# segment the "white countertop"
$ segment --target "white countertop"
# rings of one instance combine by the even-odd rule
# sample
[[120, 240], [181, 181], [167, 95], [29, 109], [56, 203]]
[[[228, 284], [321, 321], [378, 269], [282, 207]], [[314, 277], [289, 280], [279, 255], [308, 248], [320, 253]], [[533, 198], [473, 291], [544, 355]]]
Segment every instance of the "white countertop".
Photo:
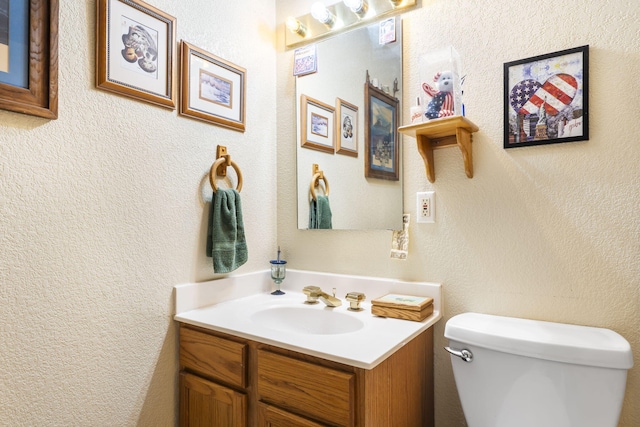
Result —
[[[175, 320], [271, 345], [366, 369], [372, 369], [412, 339], [436, 323], [441, 317], [441, 284], [422, 282], [406, 282], [384, 279], [289, 270], [283, 286], [286, 295], [276, 296], [270, 294], [272, 286], [268, 271], [259, 272], [202, 283], [176, 286], [176, 311]], [[345, 315], [358, 319], [348, 323], [362, 323], [362, 327], [353, 332], [327, 334], [286, 331], [252, 320], [253, 314], [275, 307], [297, 307], [306, 310], [322, 310], [326, 316], [336, 313], [336, 318], [346, 321]], [[361, 304], [364, 310], [359, 312], [348, 310], [349, 304], [343, 298], [346, 292], [364, 292], [370, 300], [392, 292], [434, 298], [434, 313], [422, 322], [378, 317], [371, 314], [368, 300]], [[332, 288], [336, 287], [336, 296], [342, 300], [342, 305], [334, 308], [327, 307], [322, 303], [311, 305], [304, 304], [306, 297], [300, 290], [307, 285], [320, 286], [326, 293], [332, 293]]]

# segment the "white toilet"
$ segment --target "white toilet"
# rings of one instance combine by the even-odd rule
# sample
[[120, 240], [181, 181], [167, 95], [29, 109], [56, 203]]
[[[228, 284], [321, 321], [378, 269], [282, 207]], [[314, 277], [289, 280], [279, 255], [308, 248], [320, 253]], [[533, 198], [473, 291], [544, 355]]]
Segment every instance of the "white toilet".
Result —
[[448, 339], [455, 380], [468, 427], [617, 427], [625, 391], [627, 370], [634, 366], [630, 344], [616, 332], [606, 329], [471, 313], [453, 316], [446, 324], [444, 336]]

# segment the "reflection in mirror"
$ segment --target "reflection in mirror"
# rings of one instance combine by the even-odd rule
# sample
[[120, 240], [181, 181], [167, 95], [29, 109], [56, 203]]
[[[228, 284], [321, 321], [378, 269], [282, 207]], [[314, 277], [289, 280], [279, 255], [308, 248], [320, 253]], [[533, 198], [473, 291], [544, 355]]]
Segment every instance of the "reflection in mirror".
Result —
[[[365, 90], [368, 73], [370, 83], [392, 99], [397, 98], [397, 109], [401, 105], [402, 65], [402, 30], [400, 17], [390, 18], [395, 24], [395, 31], [387, 20], [343, 33], [317, 43], [315, 47], [317, 72], [299, 76], [296, 80], [297, 104], [297, 183], [298, 229], [309, 229], [312, 216], [318, 224], [315, 209], [320, 204], [311, 197], [311, 188], [314, 171], [321, 170], [325, 179], [331, 182], [331, 193], [322, 215], [330, 214], [331, 229], [368, 229], [401, 230], [403, 209], [402, 195], [401, 146], [399, 136], [394, 137], [391, 164], [396, 165], [394, 178], [372, 176], [367, 170], [366, 160], [373, 161], [364, 151], [373, 144], [365, 142], [377, 122], [370, 120]], [[324, 195], [322, 181], [316, 179], [315, 195]], [[397, 135], [396, 122], [389, 125], [393, 135]], [[401, 117], [400, 111], [396, 111], [396, 118]], [[373, 127], [365, 130], [366, 124]]]

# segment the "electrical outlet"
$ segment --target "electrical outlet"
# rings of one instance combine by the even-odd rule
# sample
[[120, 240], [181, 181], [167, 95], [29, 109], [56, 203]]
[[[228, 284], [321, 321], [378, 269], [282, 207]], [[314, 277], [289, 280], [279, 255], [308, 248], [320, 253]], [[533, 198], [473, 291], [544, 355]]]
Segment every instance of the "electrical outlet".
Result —
[[416, 193], [416, 208], [417, 210], [416, 215], [418, 223], [435, 223], [435, 191], [429, 191], [427, 192], [420, 192]]

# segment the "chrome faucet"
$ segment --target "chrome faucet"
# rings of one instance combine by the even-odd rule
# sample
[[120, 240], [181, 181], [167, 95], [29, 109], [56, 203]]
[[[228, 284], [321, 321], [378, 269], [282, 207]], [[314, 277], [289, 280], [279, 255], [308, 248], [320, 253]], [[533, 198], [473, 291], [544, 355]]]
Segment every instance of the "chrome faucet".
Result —
[[342, 305], [342, 301], [338, 298], [335, 297], [335, 287], [334, 290], [334, 295], [332, 296], [322, 291], [319, 287], [315, 286], [307, 286], [303, 288], [303, 292], [307, 297], [305, 303], [310, 304], [316, 304], [319, 298], [326, 306], [331, 307], [336, 307]]

